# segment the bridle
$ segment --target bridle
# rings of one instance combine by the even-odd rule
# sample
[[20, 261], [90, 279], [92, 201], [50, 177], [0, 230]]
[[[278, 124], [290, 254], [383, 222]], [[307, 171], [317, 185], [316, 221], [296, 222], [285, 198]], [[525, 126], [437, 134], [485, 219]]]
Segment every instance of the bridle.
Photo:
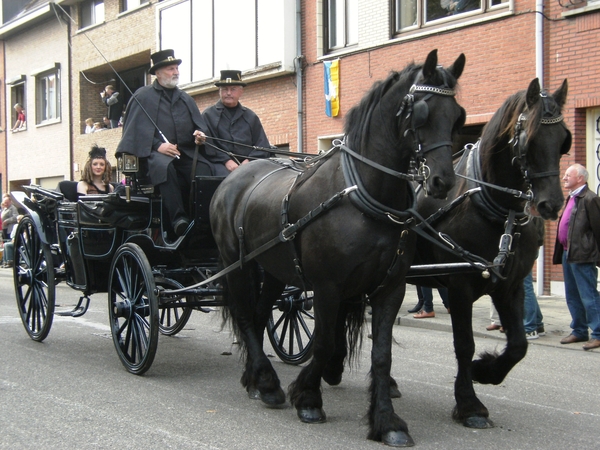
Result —
[[[411, 120], [404, 134], [405, 138], [410, 133], [413, 135], [415, 144], [413, 157], [411, 161], [411, 167], [416, 168], [416, 172], [420, 178], [416, 179], [422, 183], [425, 195], [427, 195], [427, 181], [430, 174], [430, 170], [426, 163], [426, 153], [440, 147], [447, 146], [452, 147], [452, 141], [440, 141], [424, 147], [421, 143], [420, 130], [425, 124], [429, 115], [429, 109], [427, 101], [435, 95], [449, 96], [454, 97], [456, 94], [455, 90], [447, 87], [446, 80], [443, 87], [413, 84], [408, 92], [403, 99], [398, 111], [395, 117], [401, 117], [406, 111], [406, 115], [402, 120]], [[426, 93], [422, 99], [416, 100], [415, 93]], [[444, 79], [447, 77], [443, 71]]]
[[[347, 187], [355, 186], [358, 188], [350, 194], [350, 199], [356, 207], [370, 216], [377, 219], [389, 220], [396, 224], [401, 224], [412, 217], [412, 213], [396, 210], [380, 203], [369, 194], [363, 184], [355, 163], [356, 159], [381, 172], [406, 181], [417, 181], [423, 184], [425, 193], [430, 170], [426, 163], [425, 153], [443, 146], [452, 146], [452, 141], [442, 141], [423, 147], [421, 143], [419, 132], [427, 120], [429, 113], [427, 102], [433, 95], [455, 96], [455, 91], [445, 86], [441, 87], [413, 84], [403, 99], [396, 116], [400, 117], [405, 113], [401, 120], [410, 120], [410, 124], [406, 129], [404, 136], [411, 132], [414, 138], [414, 148], [410, 164], [410, 173], [404, 173], [393, 170], [367, 158], [348, 147], [344, 141], [334, 141], [334, 146], [342, 151], [341, 164]], [[411, 196], [410, 200], [413, 204], [416, 199], [412, 188], [409, 192]], [[422, 99], [416, 100], [415, 93], [426, 93]]]
[[[527, 162], [527, 154], [529, 146], [527, 133], [523, 125], [528, 119], [526, 112], [522, 112], [519, 116], [515, 125], [513, 138], [508, 142], [512, 144], [512, 149], [513, 155], [512, 164], [519, 167], [523, 176], [527, 190], [531, 191], [531, 182], [533, 179], [560, 175], [559, 170], [548, 171], [544, 172], [535, 172], [531, 171]], [[563, 122], [564, 118], [562, 114], [555, 115], [548, 106], [548, 97], [547, 92], [543, 91], [539, 94], [542, 99], [543, 109], [542, 117], [539, 122], [540, 125], [553, 125]]]

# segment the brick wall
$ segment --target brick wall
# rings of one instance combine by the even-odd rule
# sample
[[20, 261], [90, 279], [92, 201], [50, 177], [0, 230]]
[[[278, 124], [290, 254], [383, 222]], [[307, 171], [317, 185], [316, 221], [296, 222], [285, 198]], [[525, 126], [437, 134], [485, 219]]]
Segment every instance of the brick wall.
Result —
[[[140, 8], [126, 14], [119, 15], [119, 0], [105, 0], [105, 23], [79, 31], [78, 24], [72, 25], [72, 60], [73, 74], [79, 74], [73, 77], [73, 113], [72, 117], [73, 129], [73, 156], [74, 166], [81, 169], [86, 160], [91, 146], [95, 144], [106, 148], [112, 164], [116, 163], [114, 153], [121, 136], [121, 129], [108, 130], [88, 135], [83, 134], [85, 126], [84, 120], [90, 116], [96, 121], [101, 121], [108, 111], [99, 94], [107, 84], [116, 84], [110, 79], [116, 79], [113, 68], [118, 72], [141, 66], [150, 62], [150, 56], [154, 49], [156, 35], [154, 9], [152, 5]], [[79, 16], [78, 5], [71, 7], [71, 16], [77, 21]], [[73, 171], [73, 179], [79, 180], [81, 172]]]

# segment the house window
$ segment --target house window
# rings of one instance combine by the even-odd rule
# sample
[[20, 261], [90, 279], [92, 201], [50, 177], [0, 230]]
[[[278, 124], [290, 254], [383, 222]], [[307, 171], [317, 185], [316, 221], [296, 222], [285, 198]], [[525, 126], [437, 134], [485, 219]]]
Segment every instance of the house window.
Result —
[[149, 3], [149, 0], [122, 0], [121, 3], [121, 12], [123, 12], [128, 11]]
[[455, 20], [464, 16], [468, 13], [482, 13], [497, 8], [501, 8], [508, 6], [509, 0], [394, 0], [394, 32], [399, 33], [411, 29], [424, 27], [430, 25]]
[[252, 70], [262, 67], [273, 65], [293, 68], [295, 29], [295, 2], [276, 0], [231, 0], [225, 1], [203, 0], [184, 0], [179, 2], [170, 2], [158, 6], [158, 42], [161, 49], [174, 49], [176, 57], [183, 61], [179, 68], [181, 84], [218, 77], [222, 69]]
[[[21, 105], [25, 108], [26, 119], [27, 117], [26, 104], [26, 100], [25, 95], [26, 89], [25, 76], [21, 76], [18, 81], [12, 82], [7, 82], [7, 84], [10, 84], [10, 103], [10, 121], [9, 125], [12, 129], [17, 121], [17, 112], [14, 107], [17, 103]], [[25, 128], [27, 123], [25, 122]]]
[[105, 17], [104, 14], [104, 0], [87, 0], [82, 2], [80, 10], [81, 10], [80, 21], [80, 28], [85, 28], [97, 24], [104, 22]]
[[54, 121], [60, 118], [60, 90], [59, 85], [60, 76], [59, 66], [53, 69], [36, 75], [36, 123], [41, 124], [50, 121]]
[[358, 44], [358, 0], [326, 0], [325, 15], [326, 31], [325, 35], [326, 43], [325, 47], [329, 51], [340, 49]]

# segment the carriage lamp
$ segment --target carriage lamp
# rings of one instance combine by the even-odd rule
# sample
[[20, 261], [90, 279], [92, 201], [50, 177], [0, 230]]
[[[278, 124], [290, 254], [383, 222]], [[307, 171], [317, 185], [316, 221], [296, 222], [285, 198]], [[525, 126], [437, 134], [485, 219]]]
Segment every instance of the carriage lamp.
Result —
[[138, 160], [137, 156], [131, 154], [127, 154], [123, 153], [117, 159], [117, 166], [119, 171], [125, 173], [134, 173], [138, 171]]

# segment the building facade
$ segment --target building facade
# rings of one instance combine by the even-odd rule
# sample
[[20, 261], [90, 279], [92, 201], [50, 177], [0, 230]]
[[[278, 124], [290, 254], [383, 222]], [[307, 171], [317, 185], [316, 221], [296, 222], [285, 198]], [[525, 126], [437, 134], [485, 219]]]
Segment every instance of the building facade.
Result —
[[[313, 153], [330, 148], [332, 140], [343, 135], [344, 117], [374, 83], [411, 62], [422, 62], [431, 49], [437, 49], [441, 65], [449, 65], [463, 52], [467, 60], [457, 99], [468, 113], [460, 142], [474, 142], [487, 122], [508, 96], [525, 88], [537, 76], [546, 90], [555, 91], [566, 77], [569, 82], [569, 96], [563, 116], [574, 137], [570, 153], [563, 158], [561, 171], [574, 162], [585, 164], [591, 172], [590, 187], [599, 191], [600, 97], [595, 81], [600, 63], [600, 55], [595, 51], [600, 39], [600, 1], [506, 0], [173, 0], [56, 0], [46, 23], [33, 27], [22, 26], [17, 33], [0, 26], [0, 37], [4, 39], [6, 56], [4, 113], [11, 122], [10, 97], [21, 76], [35, 79], [53, 64], [61, 64], [61, 123], [35, 123], [36, 133], [47, 133], [60, 157], [43, 167], [24, 167], [39, 141], [28, 122], [27, 133], [6, 135], [8, 165], [2, 175], [11, 185], [60, 176], [75, 180], [91, 146], [98, 143], [112, 155], [121, 135], [120, 129], [84, 134], [84, 122], [88, 117], [98, 122], [107, 113], [98, 93], [112, 83], [127, 101], [137, 88], [153, 81], [147, 72], [152, 52], [171, 47], [182, 61], [180, 87], [194, 97], [201, 111], [219, 99], [214, 83], [222, 69], [241, 69], [247, 85], [241, 102], [259, 114], [271, 143], [287, 150]], [[560, 266], [550, 265], [556, 225], [548, 222], [544, 252], [537, 265], [539, 287], [549, 294], [551, 282], [563, 279]], [[339, 68], [339, 113], [331, 117], [325, 113], [324, 63], [336, 61]], [[28, 113], [37, 111], [33, 92], [27, 94]], [[31, 65], [31, 55], [41, 63]]]

